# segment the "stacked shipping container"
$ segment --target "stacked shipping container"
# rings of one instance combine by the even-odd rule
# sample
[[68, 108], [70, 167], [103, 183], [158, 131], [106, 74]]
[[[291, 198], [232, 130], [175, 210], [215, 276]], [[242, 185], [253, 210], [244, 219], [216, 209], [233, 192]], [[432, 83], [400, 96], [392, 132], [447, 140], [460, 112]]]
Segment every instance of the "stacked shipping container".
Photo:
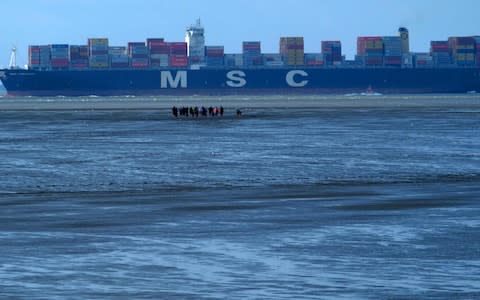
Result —
[[449, 37], [448, 41], [452, 56], [453, 60], [460, 66], [470, 66], [475, 64], [475, 49], [476, 51], [475, 38], [473, 37]]
[[304, 65], [304, 41], [303, 37], [280, 37], [280, 52], [286, 65], [291, 66], [300, 66]]
[[244, 66], [259, 66], [263, 64], [262, 56], [261, 51], [261, 43], [258, 41], [243, 41], [242, 46], [243, 62]]
[[188, 66], [187, 46], [187, 42], [172, 42], [174, 43], [169, 43], [170, 49], [170, 66], [175, 67], [184, 67]]
[[86, 45], [70, 45], [70, 66], [73, 68], [88, 68], [89, 63], [88, 46]]
[[401, 36], [385, 36], [384, 38], [383, 36], [384, 52], [384, 64], [387, 66], [395, 66], [400, 67], [402, 63], [402, 41], [400, 37]]
[[225, 54], [225, 66], [232, 67], [243, 67], [243, 54]]
[[[321, 46], [322, 53], [304, 53], [304, 41], [302, 37], [280, 37], [280, 53], [262, 54], [260, 41], [242, 43], [242, 54], [224, 54], [224, 46], [207, 46], [197, 53], [204, 53], [203, 61], [212, 67], [218, 67], [285, 66], [311, 66], [334, 65], [357, 66], [361, 65], [372, 66], [424, 67], [457, 65], [462, 66], [469, 66], [480, 65], [480, 36], [470, 37], [451, 37], [446, 41], [431, 41], [430, 53], [412, 53], [404, 51], [406, 37], [400, 28], [400, 36], [381, 36], [357, 37], [357, 55], [355, 61], [345, 62], [342, 54], [340, 41], [322, 41]], [[162, 38], [149, 38], [146, 42], [128, 43], [128, 47], [109, 47], [107, 38], [90, 38], [87, 45], [77, 45], [55, 44], [43, 46], [29, 46], [29, 67], [41, 69], [57, 68], [105, 68], [110, 67], [114, 68], [181, 67], [187, 67], [192, 61], [187, 52], [189, 45], [185, 42], [168, 43]]]
[[29, 46], [28, 53], [29, 60], [28, 62], [30, 66], [34, 67], [38, 67], [40, 64], [40, 46]]
[[50, 47], [51, 64], [52, 68], [68, 68], [69, 64], [69, 45], [65, 44], [51, 44]]
[[476, 51], [475, 49], [476, 55], [476, 62], [477, 66], [480, 66], [480, 36], [476, 36], [474, 37], [476, 45], [475, 45], [476, 47]]
[[207, 65], [213, 67], [220, 67], [224, 66], [224, 47], [222, 46], [207, 46], [205, 47], [206, 61]]
[[274, 67], [279, 67], [284, 66], [284, 63], [280, 54], [272, 53], [267, 53], [269, 54], [264, 54], [262, 55], [263, 59], [263, 63], [265, 66]]
[[110, 65], [113, 68], [127, 68], [130, 66], [129, 62], [129, 58], [127, 54], [127, 48], [123, 46], [115, 46], [113, 47], [109, 47]]
[[42, 45], [44, 46], [29, 46], [29, 66], [30, 66], [34, 68], [46, 69], [51, 67], [50, 50], [50, 46], [46, 45]]
[[149, 66], [149, 62], [148, 53], [147, 47], [144, 42], [129, 42], [128, 45], [128, 54], [130, 61], [130, 66], [134, 68], [146, 68]]
[[163, 38], [148, 38], [147, 41], [147, 46], [150, 59], [150, 67], [168, 67], [169, 63], [170, 52], [170, 48], [169, 44], [165, 42]]
[[439, 66], [444, 65], [450, 65], [451, 63], [451, 57], [450, 53], [449, 42], [447, 41], [431, 41], [430, 53], [432, 54], [434, 64]]
[[326, 65], [340, 64], [342, 61], [342, 57], [341, 42], [339, 41], [322, 41], [321, 43], [322, 53], [324, 56], [324, 61]]
[[89, 66], [95, 68], [106, 68], [109, 66], [108, 43], [108, 38], [91, 38], [88, 40], [89, 58]]
[[305, 64], [308, 66], [323, 66], [325, 63], [324, 59], [325, 55], [321, 53], [306, 53], [304, 54], [305, 60]]
[[432, 55], [429, 54], [431, 53], [415, 53], [414, 56], [415, 66], [418, 67], [422, 68], [423, 67], [433, 67], [434, 63]]
[[383, 55], [384, 50], [383, 39], [382, 37], [357, 37], [357, 55], [363, 57], [365, 65], [370, 66], [383, 66]]

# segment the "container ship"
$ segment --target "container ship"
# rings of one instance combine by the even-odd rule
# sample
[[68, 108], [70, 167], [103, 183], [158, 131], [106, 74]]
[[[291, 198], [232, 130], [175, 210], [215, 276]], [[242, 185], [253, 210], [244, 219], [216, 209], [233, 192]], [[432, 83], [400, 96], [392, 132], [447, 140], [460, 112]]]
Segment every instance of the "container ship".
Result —
[[149, 38], [141, 42], [130, 42], [125, 46], [111, 46], [107, 38], [90, 38], [85, 45], [54, 44], [29, 46], [28, 67], [21, 69], [15, 66], [13, 57], [10, 68], [0, 70], [0, 79], [11, 96], [76, 96], [97, 95], [102, 96], [125, 95], [233, 95], [256, 94], [336, 94], [359, 93], [372, 90], [383, 94], [422, 93], [462, 93], [480, 91], [480, 36], [453, 37], [440, 41], [431, 41], [429, 52], [416, 53], [409, 51], [409, 31], [402, 27], [395, 36], [362, 36], [357, 38], [357, 53], [354, 59], [348, 60], [342, 53], [342, 41], [320, 41], [318, 53], [305, 53], [303, 37], [280, 37], [278, 53], [262, 53], [260, 41], [242, 41], [242, 53], [234, 54], [225, 53], [224, 46], [205, 46], [205, 31], [202, 25], [198, 22], [186, 29], [185, 42], [169, 42], [161, 38]]

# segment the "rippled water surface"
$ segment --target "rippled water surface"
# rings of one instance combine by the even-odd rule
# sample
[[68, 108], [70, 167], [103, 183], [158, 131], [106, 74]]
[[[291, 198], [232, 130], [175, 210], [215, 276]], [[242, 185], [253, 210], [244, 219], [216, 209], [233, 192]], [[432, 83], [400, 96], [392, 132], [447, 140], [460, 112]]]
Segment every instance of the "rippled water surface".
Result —
[[[50, 106], [25, 109], [26, 105], [36, 106], [35, 99], [5, 99], [0, 115], [0, 297], [16, 299], [129, 299], [146, 298], [217, 299], [230, 298], [253, 299], [360, 299], [401, 298], [480, 299], [480, 135], [480, 101], [474, 97], [457, 99], [443, 95], [436, 106], [434, 97], [413, 97], [377, 105], [383, 100], [340, 97], [333, 99], [266, 99], [268, 107], [244, 98], [222, 100], [227, 112], [223, 118], [172, 118], [169, 109], [171, 105], [187, 104], [210, 105], [195, 98], [166, 100], [147, 109], [118, 109], [134, 106], [140, 99], [38, 99]], [[244, 115], [238, 119], [234, 113], [238, 107]], [[100, 107], [103, 100], [115, 108]]]

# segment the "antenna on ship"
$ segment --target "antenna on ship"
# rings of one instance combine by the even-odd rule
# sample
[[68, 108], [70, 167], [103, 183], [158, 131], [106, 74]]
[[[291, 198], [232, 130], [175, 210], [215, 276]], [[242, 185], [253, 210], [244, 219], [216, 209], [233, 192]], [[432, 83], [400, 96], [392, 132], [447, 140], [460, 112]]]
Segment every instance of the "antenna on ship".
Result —
[[17, 68], [16, 59], [16, 46], [13, 46], [11, 50], [11, 54], [10, 58], [9, 67], [10, 69], [14, 69]]

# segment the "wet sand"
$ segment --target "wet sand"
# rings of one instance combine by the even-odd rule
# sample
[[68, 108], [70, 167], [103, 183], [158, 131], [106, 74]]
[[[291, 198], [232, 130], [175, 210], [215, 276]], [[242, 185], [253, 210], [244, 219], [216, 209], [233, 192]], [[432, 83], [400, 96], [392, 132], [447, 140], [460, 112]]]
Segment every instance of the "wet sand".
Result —
[[40, 110], [133, 110], [168, 109], [174, 105], [179, 106], [221, 106], [228, 108], [360, 108], [480, 108], [480, 94], [445, 95], [352, 95], [330, 96], [281, 96], [215, 96], [207, 97], [203, 96], [175, 97], [162, 96], [140, 97], [129, 96], [121, 97], [48, 97], [44, 98], [30, 97], [0, 97], [0, 111], [19, 110], [33, 111]]

